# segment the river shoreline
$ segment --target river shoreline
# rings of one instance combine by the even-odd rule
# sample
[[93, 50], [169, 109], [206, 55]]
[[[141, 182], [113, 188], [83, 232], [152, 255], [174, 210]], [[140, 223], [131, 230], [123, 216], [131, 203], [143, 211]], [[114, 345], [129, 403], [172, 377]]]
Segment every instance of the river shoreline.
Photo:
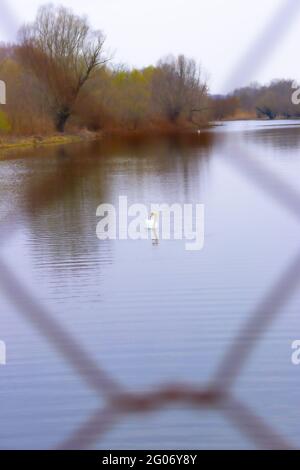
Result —
[[74, 143], [86, 142], [98, 140], [102, 138], [103, 134], [99, 132], [82, 131], [82, 132], [71, 134], [56, 134], [45, 136], [34, 136], [18, 137], [14, 136], [4, 137], [0, 137], [0, 155], [10, 150], [18, 150], [32, 148], [36, 148], [41, 146], [58, 145], [64, 145]]
[[39, 136], [0, 136], [0, 157], [9, 151], [12, 150], [32, 149], [44, 146], [65, 145], [76, 143], [93, 142], [108, 137], [112, 138], [113, 137], [150, 137], [178, 135], [195, 135], [210, 128], [214, 125], [211, 124], [201, 128], [201, 130], [188, 128], [173, 128], [160, 130], [156, 129], [126, 130], [111, 130], [95, 132], [84, 130], [75, 133], [57, 134], [53, 134], [45, 136], [37, 135]]
[[[203, 126], [199, 129], [187, 127], [172, 127], [159, 129], [155, 128], [131, 130], [121, 129], [114, 129], [95, 132], [84, 130], [72, 133], [58, 134], [58, 133], [45, 136], [40, 135], [28, 136], [0, 136], [0, 156], [5, 155], [8, 151], [13, 150], [32, 149], [45, 146], [66, 145], [74, 143], [80, 143], [98, 141], [107, 138], [155, 137], [164, 136], [196, 135], [206, 131], [211, 128], [217, 126], [230, 122], [243, 121], [258, 121], [262, 122], [269, 121], [268, 119], [246, 118], [245, 119], [241, 118], [234, 118], [221, 120], [217, 122], [212, 122], [205, 126]], [[276, 119], [272, 122], [275, 122], [280, 119]]]

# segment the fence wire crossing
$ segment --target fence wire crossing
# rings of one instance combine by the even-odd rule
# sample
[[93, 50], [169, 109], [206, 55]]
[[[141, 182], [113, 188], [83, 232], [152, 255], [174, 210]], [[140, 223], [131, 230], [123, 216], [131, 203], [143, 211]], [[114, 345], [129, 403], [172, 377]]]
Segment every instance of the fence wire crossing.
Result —
[[[0, 284], [2, 289], [21, 315], [58, 351], [62, 358], [70, 364], [74, 371], [93, 391], [103, 404], [92, 413], [73, 433], [57, 444], [57, 449], [82, 449], [96, 446], [100, 438], [114, 426], [126, 415], [153, 412], [179, 402], [189, 408], [217, 410], [255, 445], [262, 449], [293, 449], [293, 444], [275, 430], [244, 403], [234, 396], [233, 385], [241, 373], [252, 351], [299, 286], [300, 282], [300, 246], [299, 252], [280, 275], [274, 285], [257, 304], [245, 324], [224, 355], [216, 374], [208, 384], [204, 386], [197, 384], [193, 386], [182, 383], [161, 384], [145, 393], [135, 393], [129, 392], [85, 351], [83, 347], [71, 335], [53, 316], [49, 310], [20, 282], [14, 269], [8, 266], [0, 254]], [[289, 187], [263, 164], [259, 164], [252, 159], [247, 149], [237, 146], [236, 155], [225, 155], [225, 161], [263, 191], [274, 198], [277, 204], [281, 204], [294, 214], [300, 222], [300, 195]], [[293, 0], [285, 0], [267, 26], [265, 38], [269, 41], [278, 34], [278, 13], [284, 25], [280, 33], [285, 33], [297, 10], [300, 6], [298, 2]], [[251, 58], [247, 73], [253, 73], [268, 56], [271, 50], [270, 43], [262, 49], [260, 43], [255, 42], [252, 49], [241, 61], [240, 66], [247, 63], [247, 57]], [[14, 233], [16, 222], [14, 216], [8, 215], [0, 224], [0, 240], [4, 241]], [[6, 15], [11, 24], [13, 16], [7, 4], [0, 0], [0, 5], [2, 20]], [[43, 192], [47, 187], [47, 181], [43, 181]]]

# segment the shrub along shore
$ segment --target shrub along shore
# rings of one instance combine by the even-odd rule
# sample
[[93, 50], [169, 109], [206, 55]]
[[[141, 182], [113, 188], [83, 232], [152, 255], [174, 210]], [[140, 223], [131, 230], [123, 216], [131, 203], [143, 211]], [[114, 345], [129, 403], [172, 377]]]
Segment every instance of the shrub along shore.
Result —
[[[200, 67], [194, 60], [183, 55], [163, 57], [155, 66], [134, 69], [114, 64], [106, 48], [106, 40], [103, 32], [91, 30], [86, 18], [77, 16], [66, 8], [47, 5], [40, 8], [34, 22], [23, 26], [19, 32], [18, 41], [14, 44], [3, 44], [0, 48], [0, 79], [6, 83], [7, 92], [6, 105], [0, 106], [0, 135], [26, 136], [41, 135], [46, 143], [56, 133], [75, 135], [84, 129], [90, 132], [153, 132], [197, 129], [208, 122], [208, 87]], [[29, 145], [32, 139], [19, 141]]]
[[237, 90], [227, 95], [210, 95], [207, 82], [202, 69], [196, 61], [183, 55], [174, 56], [170, 55], [159, 60], [157, 64], [139, 69], [114, 64], [106, 47], [106, 38], [102, 32], [92, 30], [86, 18], [78, 16], [63, 7], [47, 5], [40, 8], [34, 21], [21, 27], [16, 44], [0, 44], [0, 80], [6, 84], [6, 104], [0, 104], [0, 150], [54, 144], [61, 144], [98, 139], [107, 134], [130, 135], [135, 134], [144, 135], [195, 132], [208, 126], [210, 122], [218, 120], [247, 119], [271, 119], [300, 117], [300, 92], [292, 80], [276, 80], [265, 86], [254, 84]]

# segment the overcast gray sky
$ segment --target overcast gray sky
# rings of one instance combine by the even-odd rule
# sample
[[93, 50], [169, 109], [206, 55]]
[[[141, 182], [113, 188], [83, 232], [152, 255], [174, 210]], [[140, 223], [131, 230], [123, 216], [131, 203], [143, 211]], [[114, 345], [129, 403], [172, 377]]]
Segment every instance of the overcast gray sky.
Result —
[[[299, 0], [139, 0], [55, 0], [51, 3], [60, 4], [72, 8], [74, 12], [87, 15], [93, 28], [104, 30], [107, 36], [107, 45], [114, 53], [114, 61], [139, 67], [157, 62], [158, 58], [169, 53], [184, 53], [200, 61], [207, 74], [211, 91], [217, 93], [234, 86], [239, 86], [254, 80], [265, 82], [278, 77], [300, 79], [299, 49], [300, 45], [300, 29]], [[14, 40], [18, 25], [33, 20], [39, 5], [49, 3], [38, 0], [0, 0], [0, 40]], [[257, 61], [249, 51], [253, 50], [253, 45], [267, 28], [267, 35], [254, 50], [260, 66], [253, 69], [252, 64]], [[276, 13], [280, 20], [270, 29], [270, 23]], [[241, 68], [236, 66], [245, 55], [245, 51], [249, 52], [246, 62], [244, 57]], [[285, 10], [281, 9], [278, 16], [278, 11], [282, 5], [287, 6]], [[267, 54], [267, 61], [263, 52]]]

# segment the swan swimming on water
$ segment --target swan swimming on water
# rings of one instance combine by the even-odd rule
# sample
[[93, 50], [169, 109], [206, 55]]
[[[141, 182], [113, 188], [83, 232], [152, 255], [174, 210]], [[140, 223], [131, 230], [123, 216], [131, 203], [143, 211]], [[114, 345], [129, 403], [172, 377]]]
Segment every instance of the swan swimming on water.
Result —
[[150, 217], [150, 218], [145, 221], [146, 228], [151, 229], [156, 229], [157, 227], [157, 212], [151, 212]]

